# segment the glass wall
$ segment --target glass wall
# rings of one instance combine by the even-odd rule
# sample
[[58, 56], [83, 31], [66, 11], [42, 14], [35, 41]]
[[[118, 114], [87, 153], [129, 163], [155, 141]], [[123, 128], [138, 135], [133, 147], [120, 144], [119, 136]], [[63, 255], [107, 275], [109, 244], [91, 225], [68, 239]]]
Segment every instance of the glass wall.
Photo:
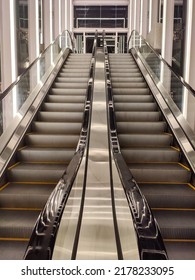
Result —
[[28, 0], [16, 0], [16, 25], [17, 31], [16, 29], [17, 39], [17, 50], [18, 68], [18, 75], [20, 75], [29, 65], [29, 60], [28, 41]]
[[174, 28], [173, 47], [173, 65], [176, 71], [181, 75], [183, 75], [183, 71], [184, 49], [184, 41], [185, 33], [184, 35], [186, 23], [186, 1], [181, 0], [179, 4], [178, 5], [178, 1], [175, 1], [174, 14]]
[[114, 5], [116, 6], [74, 6], [74, 27], [77, 28], [127, 28], [128, 14], [128, 6], [120, 6]]
[[44, 23], [43, 19], [44, 21], [43, 16], [43, 0], [39, 0], [39, 34], [40, 48], [40, 52], [42, 52], [44, 48], [44, 40], [43, 42], [44, 38], [43, 40], [44, 36]]

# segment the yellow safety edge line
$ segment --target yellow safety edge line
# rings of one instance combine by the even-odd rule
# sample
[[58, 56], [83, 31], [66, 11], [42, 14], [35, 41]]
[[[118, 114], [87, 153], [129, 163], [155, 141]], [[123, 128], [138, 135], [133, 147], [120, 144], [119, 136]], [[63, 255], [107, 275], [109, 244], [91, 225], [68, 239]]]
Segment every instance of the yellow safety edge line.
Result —
[[150, 208], [153, 210], [168, 211], [195, 211], [195, 207], [194, 209], [192, 208]]
[[28, 241], [31, 239], [27, 238], [13, 238], [9, 237], [11, 238], [4, 237], [0, 237], [0, 241]]
[[195, 186], [191, 185], [193, 184], [188, 183], [187, 185], [194, 190], [195, 190]]
[[13, 166], [8, 167], [8, 170], [10, 170], [16, 166], [20, 164], [20, 162], [18, 162], [12, 165]]
[[168, 242], [190, 242], [188, 243], [192, 242], [195, 242], [195, 240], [193, 239], [163, 239], [163, 241]]
[[0, 186], [0, 191], [1, 191], [9, 185], [10, 183], [9, 182], [7, 183], [1, 187]]
[[173, 146], [170, 146], [171, 148], [179, 152], [180, 152], [180, 149]]
[[31, 182], [24, 182], [16, 181], [18, 182], [13, 182], [11, 183], [18, 184], [44, 184], [42, 185], [47, 184], [57, 184], [58, 182], [59, 181], [53, 182], [41, 182], [37, 181]]
[[169, 184], [178, 185], [176, 184], [188, 185], [187, 181], [186, 183], [182, 182], [168, 182], [164, 181], [160, 182], [154, 182], [146, 181], [148, 182], [141, 181], [136, 182], [139, 184]]
[[191, 171], [188, 167], [181, 163], [177, 163], [184, 168], [189, 171]]
[[3, 210], [18, 211], [40, 211], [43, 209], [41, 208], [9, 208], [7, 207], [3, 208], [5, 207], [0, 207], [0, 211]]

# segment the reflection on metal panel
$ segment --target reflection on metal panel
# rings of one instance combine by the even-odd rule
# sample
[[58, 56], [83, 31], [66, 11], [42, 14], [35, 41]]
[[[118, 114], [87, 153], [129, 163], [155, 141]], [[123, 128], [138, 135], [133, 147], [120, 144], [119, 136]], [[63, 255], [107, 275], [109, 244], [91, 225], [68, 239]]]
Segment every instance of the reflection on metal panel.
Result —
[[107, 115], [106, 111], [105, 78], [104, 54], [97, 50], [94, 86], [93, 108], [91, 124], [89, 151], [87, 176], [86, 185], [85, 202], [83, 212], [83, 216], [77, 254], [77, 259], [117, 259], [117, 252], [113, 220], [112, 209], [110, 185], [110, 177], [109, 158], [108, 143], [107, 122], [106, 124]]

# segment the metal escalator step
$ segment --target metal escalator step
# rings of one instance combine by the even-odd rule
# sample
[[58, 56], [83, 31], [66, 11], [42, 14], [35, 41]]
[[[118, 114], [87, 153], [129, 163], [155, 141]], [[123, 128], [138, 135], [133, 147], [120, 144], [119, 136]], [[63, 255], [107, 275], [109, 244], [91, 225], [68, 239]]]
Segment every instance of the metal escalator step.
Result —
[[84, 110], [84, 104], [82, 103], [52, 103], [48, 103], [46, 102], [42, 104], [42, 110], [53, 112], [83, 112]]
[[58, 77], [54, 80], [57, 82], [68, 83], [88, 83], [88, 79], [89, 81], [88, 77], [84, 78], [82, 77], [77, 78], [79, 77], [74, 78], [76, 77], [69, 78], [71, 77]]
[[40, 212], [41, 211], [25, 210], [4, 210], [0, 209], [0, 218], [1, 222], [0, 233], [0, 238], [6, 237], [7, 238], [28, 238], [31, 236], [32, 230], [34, 226]]
[[169, 259], [172, 260], [195, 260], [195, 240], [189, 241], [190, 240], [185, 240], [177, 241], [171, 240], [169, 241], [164, 241], [168, 256]]
[[142, 77], [142, 74], [138, 72], [136, 73], [131, 73], [131, 74], [127, 72], [128, 73], [112, 73], [112, 80], [113, 78], [117, 78], [132, 77], [130, 78], [135, 77]]
[[88, 83], [78, 83], [64, 82], [66, 83], [60, 82], [54, 82], [53, 87], [57, 88], [70, 89], [84, 89], [86, 90]]
[[141, 112], [146, 111], [144, 112], [151, 111], [156, 111], [158, 108], [156, 103], [154, 102], [148, 102], [144, 103], [140, 102], [141, 103], [135, 102], [125, 102], [127, 103], [120, 102], [116, 102], [114, 105], [115, 110], [118, 111], [133, 111], [137, 112], [139, 111]]
[[58, 95], [50, 94], [48, 95], [47, 96], [46, 100], [47, 102], [60, 103], [84, 103], [86, 99], [86, 96], [84, 95], [74, 95], [74, 97], [71, 95]]
[[68, 89], [58, 88], [52, 87], [49, 92], [50, 94], [57, 95], [65, 95], [63, 96], [70, 95], [79, 96], [83, 95], [86, 96], [86, 88], [81, 89], [79, 88], [75, 89], [77, 88]]
[[48, 199], [49, 196], [53, 190], [55, 188], [56, 184], [37, 184], [27, 183], [29, 184], [23, 183], [9, 183], [7, 186], [0, 191], [0, 207], [3, 208], [43, 208]]
[[75, 149], [69, 148], [70, 149], [64, 148], [57, 148], [51, 147], [53, 148], [48, 147], [42, 148], [44, 147], [38, 148], [40, 147], [24, 147], [24, 148], [17, 151], [17, 157], [19, 161], [24, 162], [42, 162], [47, 163], [45, 162], [52, 163], [64, 163], [68, 164], [71, 160], [75, 152]]
[[87, 72], [80, 72], [82, 71], [78, 72], [72, 72], [71, 71], [64, 73], [65, 72], [60, 72], [58, 73], [58, 77], [62, 77], [69, 78], [67, 77], [73, 78], [77, 78], [75, 77], [82, 78], [89, 78], [89, 73]]
[[[70, 69], [66, 68], [62, 68], [60, 71], [60, 73], [80, 73], [81, 71], [81, 69], [79, 68], [72, 68]], [[87, 73], [89, 76], [89, 68], [83, 68], [82, 71], [82, 73]]]
[[134, 95], [133, 94], [129, 95], [114, 95], [114, 101], [115, 103], [120, 102], [135, 102], [133, 103], [138, 102], [142, 103], [146, 102], [150, 102], [154, 101], [154, 97], [153, 99], [152, 95], [147, 95], [143, 94], [145, 95], [138, 94]]
[[128, 72], [129, 74], [130, 76], [132, 71], [132, 73], [140, 73], [140, 70], [137, 68], [124, 69], [124, 70], [120, 68], [112, 68], [110, 69], [111, 75], [112, 78], [112, 74], [115, 73], [124, 73]]
[[60, 135], [67, 134], [80, 134], [82, 124], [80, 123], [66, 123], [48, 122], [40, 122], [36, 121], [32, 123], [32, 131], [42, 134], [56, 134]]
[[129, 73], [129, 77], [125, 77], [121, 78], [117, 77], [112, 77], [112, 80], [111, 78], [112, 83], [124, 83], [139, 82], [137, 83], [142, 82], [144, 82], [144, 78], [142, 77], [132, 77]]
[[160, 120], [161, 114], [160, 112], [156, 111], [140, 112], [142, 111], [136, 112], [132, 112], [124, 111], [126, 112], [116, 111], [115, 113], [116, 121], [119, 122], [125, 122], [129, 121], [132, 122], [136, 121], [139, 122], [143, 121], [143, 122], [147, 121], [148, 122], [150, 121], [155, 122]]
[[156, 146], [170, 146], [173, 140], [173, 136], [169, 134], [127, 134], [118, 134], [119, 141], [120, 145], [121, 148], [130, 147]]
[[150, 184], [144, 183], [139, 183], [139, 186], [141, 190], [146, 198], [151, 208], [178, 208], [195, 209], [195, 187], [194, 189], [188, 184], [168, 184], [170, 183], [162, 184], [156, 184], [158, 183]]
[[134, 64], [129, 64], [125, 65], [117, 63], [119, 64], [115, 65], [112, 65], [112, 62], [110, 65], [110, 69], [111, 71], [117, 69], [117, 70], [119, 69], [126, 72], [129, 71], [129, 73], [132, 69], [133, 71], [137, 69], [138, 69], [137, 65], [133, 63]]
[[191, 173], [191, 172], [183, 167], [178, 163], [144, 163], [130, 163], [132, 164], [128, 164], [128, 166], [134, 177], [137, 182], [145, 183], [156, 182], [160, 183], [165, 182], [182, 183], [186, 183], [190, 181]]
[[160, 227], [161, 233], [163, 238], [166, 239], [191, 239], [195, 240], [195, 209], [193, 210], [182, 210], [177, 209], [179, 210], [153, 210], [154, 217], [155, 217]]
[[0, 240], [0, 250], [1, 252], [0, 256], [0, 260], [22, 260], [24, 256], [24, 251], [25, 253], [28, 243], [28, 241], [20, 240], [21, 241], [11, 240]]
[[130, 94], [134, 95], [137, 94], [137, 95], [141, 94], [140, 95], [146, 94], [146, 95], [150, 94], [150, 92], [149, 88], [122, 88], [117, 87], [113, 88], [113, 93], [114, 97], [116, 95], [132, 95]]
[[57, 183], [65, 171], [67, 166], [65, 163], [61, 164], [51, 164], [31, 163], [19, 163], [17, 166], [13, 167], [7, 171], [9, 178], [10, 182], [42, 182]]
[[90, 64], [79, 64], [79, 63], [76, 65], [71, 63], [72, 64], [67, 65], [64, 65], [61, 70], [62, 71], [64, 69], [75, 69], [76, 68], [82, 70], [80, 69], [85, 69], [89, 70], [89, 68]]
[[144, 82], [129, 82], [125, 83], [113, 82], [112, 85], [113, 88], [121, 88], [119, 89], [125, 88], [129, 89], [130, 88], [147, 88], [147, 84]]
[[178, 162], [179, 160], [179, 155], [180, 153], [174, 149], [170, 147], [143, 147], [145, 148], [140, 147], [138, 148], [134, 147], [132, 148], [125, 148], [127, 149], [122, 148], [121, 151], [124, 158], [127, 163], [139, 163], [161, 162], [159, 163], [168, 162]]
[[76, 148], [79, 140], [79, 135], [55, 135], [55, 136], [51, 134], [27, 134], [25, 137], [25, 143], [28, 145], [33, 146], [35, 146], [42, 147], [40, 146], [57, 147]]
[[38, 113], [38, 119], [39, 121], [50, 122], [82, 122], [83, 118], [83, 113], [77, 112], [70, 112], [72, 111], [66, 112], [47, 112], [41, 111], [39, 112]]
[[136, 134], [134, 133], [147, 134], [162, 133], [166, 131], [167, 125], [165, 122], [150, 122], [144, 121], [146, 122], [117, 122], [117, 131], [119, 134], [122, 133], [129, 133]]

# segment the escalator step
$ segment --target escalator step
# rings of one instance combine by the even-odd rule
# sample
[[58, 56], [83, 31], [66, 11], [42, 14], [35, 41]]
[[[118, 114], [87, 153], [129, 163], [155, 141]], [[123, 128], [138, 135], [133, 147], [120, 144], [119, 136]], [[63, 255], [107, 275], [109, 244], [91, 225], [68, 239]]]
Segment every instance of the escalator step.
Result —
[[28, 163], [20, 163], [12, 168], [11, 168], [6, 172], [8, 172], [8, 176], [11, 182], [42, 182], [57, 183], [65, 171], [67, 166], [65, 163], [61, 164], [54, 164]]
[[82, 103], [78, 103], [74, 104], [70, 103], [43, 103], [42, 106], [42, 110], [53, 112], [83, 112], [84, 110], [84, 104]]
[[28, 145], [33, 146], [37, 146], [41, 147], [42, 146], [54, 147], [58, 147], [75, 148], [76, 147], [79, 140], [79, 135], [55, 135], [55, 136], [51, 134], [29, 134], [25, 136], [25, 143]]
[[153, 111], [141, 112], [142, 111], [136, 112], [120, 111], [116, 111], [118, 112], [115, 112], [116, 121], [119, 122], [156, 122], [160, 120], [161, 114], [161, 113], [156, 111], [152, 112]]
[[161, 233], [163, 238], [166, 239], [190, 239], [195, 240], [195, 209], [186, 211], [178, 209], [179, 210], [153, 210], [153, 213], [161, 229]]
[[133, 77], [129, 75], [128, 79], [127, 77], [120, 78], [118, 77], [112, 77], [112, 83], [124, 83], [139, 82], [137, 83], [141, 82], [145, 82], [144, 81], [143, 77]]
[[4, 189], [0, 191], [0, 208], [43, 208], [49, 196], [53, 190], [55, 188], [56, 184], [36, 184], [28, 183], [30, 184], [20, 183], [9, 183]]
[[34, 226], [40, 212], [40, 210], [34, 211], [36, 210], [6, 210], [0, 209], [0, 219], [1, 223], [0, 232], [0, 238], [29, 238], [31, 234], [33, 226]]
[[39, 121], [48, 122], [82, 122], [83, 118], [83, 112], [80, 113], [76, 112], [58, 112], [52, 111], [48, 112], [40, 111], [38, 114], [38, 119]]
[[86, 98], [86, 96], [84, 95], [78, 96], [80, 95], [75, 95], [74, 97], [71, 95], [57, 95], [49, 94], [46, 99], [48, 101], [46, 102], [61, 103], [84, 103]]
[[167, 124], [164, 122], [149, 122], [145, 121], [147, 122], [118, 122], [117, 125], [117, 129], [118, 133], [134, 133], [132, 134], [138, 133], [142, 134], [147, 133], [145, 134], [163, 133], [165, 130], [166, 132]]
[[127, 163], [141, 163], [146, 162], [144, 163], [157, 162], [161, 162], [159, 163], [166, 162], [178, 162], [179, 158], [179, 152], [176, 150], [170, 147], [145, 147], [147, 148], [139, 147], [135, 147], [131, 148], [125, 148], [127, 149], [121, 148], [121, 152], [124, 158]]
[[60, 135], [67, 134], [79, 134], [81, 130], [81, 123], [66, 123], [48, 122], [41, 122], [35, 121], [37, 122], [33, 122], [32, 127], [32, 131], [34, 131], [41, 134], [56, 134]]
[[80, 89], [82, 88], [73, 88], [69, 89], [65, 88], [58, 88], [52, 87], [49, 92], [50, 94], [57, 95], [71, 95], [78, 96], [82, 95], [86, 96], [86, 88]]
[[151, 182], [155, 182], [162, 183], [164, 182], [185, 183], [190, 181], [191, 173], [190, 171], [183, 167], [178, 163], [146, 163], [148, 164], [140, 163], [130, 163], [132, 164], [128, 164], [129, 168], [133, 175], [136, 181], [140, 183]]
[[140, 111], [144, 112], [151, 111], [156, 111], [158, 109], [157, 104], [153, 102], [149, 103], [150, 102], [144, 103], [136, 103], [130, 102], [122, 103], [116, 102], [114, 106], [115, 110], [118, 111], [129, 111], [133, 112], [133, 111], [137, 112]]
[[46, 148], [40, 147], [42, 148], [34, 147], [23, 147], [25, 148], [19, 150], [17, 153], [17, 157], [19, 161], [24, 162], [36, 162], [61, 163], [66, 163], [68, 164], [72, 158], [75, 152], [75, 149], [68, 148], [70, 149], [64, 148], [49, 148], [51, 147]]
[[62, 71], [64, 72], [59, 72], [58, 77], [73, 78], [77, 78], [75, 77], [82, 78], [88, 78], [89, 80], [89, 73], [87, 72], [80, 72], [82, 71], [78, 72], [73, 72], [69, 71], [68, 73], [68, 71], [66, 72]]
[[75, 84], [78, 83], [85, 83], [87, 84], [89, 79], [88, 77], [82, 78], [84, 77], [75, 77], [77, 78], [73, 77], [71, 78], [69, 77], [58, 77], [54, 80], [57, 82], [62, 83], [70, 83], [70, 82]]
[[[119, 82], [121, 83], [115, 82], [113, 82], [112, 85], [114, 88], [121, 88], [119, 89], [128, 88], [126, 89], [133, 88], [147, 88], [147, 84], [144, 82], [136, 82], [138, 83], [134, 82], [129, 82], [125, 83]], [[134, 93], [135, 95], [135, 92]]]
[[114, 97], [114, 101], [115, 103], [120, 102], [125, 102], [123, 103], [130, 102], [135, 102], [133, 103], [138, 102], [142, 103], [145, 102], [153, 102], [154, 100], [154, 98], [150, 95], [143, 95], [139, 94], [141, 95], [135, 94], [137, 95], [115, 95]]
[[84, 89], [86, 90], [88, 83], [76, 83], [64, 82], [66, 83], [60, 82], [54, 82], [53, 87], [57, 88], [68, 89]]
[[134, 87], [130, 88], [120, 88], [117, 86], [118, 87], [114, 87], [113, 89], [113, 93], [114, 97], [116, 95], [131, 95], [131, 94], [133, 95], [138, 94], [136, 95], [142, 94], [140, 95], [144, 94], [148, 95], [150, 92], [149, 88], [137, 88], [139, 87], [132, 88]]
[[173, 136], [169, 134], [118, 134], [119, 141], [120, 145], [121, 148], [130, 147], [136, 147], [141, 146], [139, 147], [150, 146], [170, 146], [173, 140]]
[[132, 77], [142, 77], [142, 74], [138, 72], [137, 73], [133, 73], [129, 74], [128, 72], [126, 73], [122, 73], [124, 72], [120, 73], [122, 72], [118, 73], [112, 73], [111, 77], [112, 75], [112, 78], [110, 79], [117, 78], [123, 78], [127, 77], [127, 78], [131, 76]]
[[12, 260], [19, 260], [23, 259], [25, 251], [27, 247], [28, 243], [28, 241], [20, 240], [21, 241], [11, 240], [0, 240], [0, 248], [1, 252], [0, 256], [0, 260], [10, 260], [10, 255]]
[[190, 241], [188, 240], [174, 241], [169, 240], [171, 241], [166, 241], [164, 242], [166, 247], [167, 253], [170, 260], [195, 260], [195, 240]]
[[[64, 67], [66, 68], [62, 68], [60, 71], [60, 73], [72, 73], [70, 74], [75, 73], [80, 73], [81, 71], [81, 69], [79, 68], [70, 68], [72, 69], [68, 68]], [[84, 74], [89, 75], [89, 68], [83, 68], [82, 71], [82, 73], [86, 73]]]
[[195, 188], [188, 184], [168, 184], [170, 183], [165, 184], [161, 184], [153, 183], [155, 184], [150, 184], [144, 183], [146, 184], [139, 183], [139, 186], [141, 190], [145, 196], [149, 204], [152, 208], [178, 208], [195, 209]]

